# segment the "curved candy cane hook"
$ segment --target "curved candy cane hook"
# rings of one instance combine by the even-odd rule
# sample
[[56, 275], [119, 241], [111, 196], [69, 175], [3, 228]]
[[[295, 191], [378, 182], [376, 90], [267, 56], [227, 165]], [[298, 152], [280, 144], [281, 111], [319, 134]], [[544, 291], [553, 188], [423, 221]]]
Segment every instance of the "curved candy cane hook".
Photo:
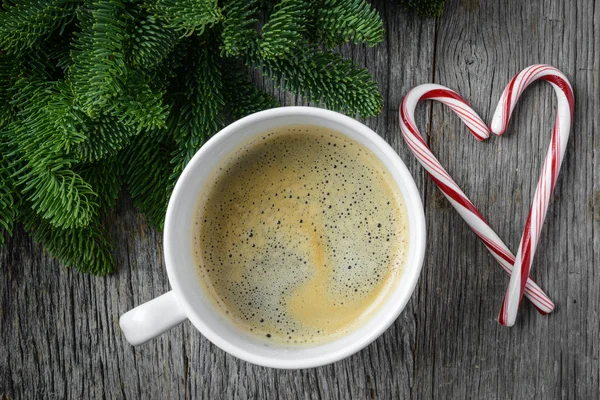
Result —
[[[410, 149], [452, 205], [467, 223], [506, 272], [511, 275], [515, 258], [508, 248], [488, 224], [473, 204], [466, 196], [435, 157], [423, 139], [414, 122], [414, 111], [418, 102], [428, 99], [436, 100], [450, 107], [461, 119], [467, 126], [476, 139], [481, 141], [489, 137], [489, 131], [486, 125], [462, 97], [455, 92], [443, 86], [434, 84], [423, 84], [412, 89], [404, 98], [400, 108], [400, 125], [403, 136]], [[530, 277], [524, 280], [524, 293], [532, 302], [541, 314], [546, 314], [554, 310], [554, 305], [548, 297], [536, 284]]]
[[505, 131], [516, 103], [523, 92], [530, 84], [538, 80], [545, 80], [551, 83], [555, 90], [558, 100], [557, 113], [548, 152], [542, 168], [541, 175], [537, 186], [518, 250], [511, 277], [498, 319], [501, 324], [509, 326], [514, 325], [518, 309], [524, 292], [534, 256], [551, 197], [553, 192], [568, 140], [574, 112], [574, 96], [572, 88], [566, 76], [559, 70], [548, 65], [534, 65], [525, 69], [514, 77], [504, 91], [493, 117], [491, 129], [496, 135], [502, 135]]

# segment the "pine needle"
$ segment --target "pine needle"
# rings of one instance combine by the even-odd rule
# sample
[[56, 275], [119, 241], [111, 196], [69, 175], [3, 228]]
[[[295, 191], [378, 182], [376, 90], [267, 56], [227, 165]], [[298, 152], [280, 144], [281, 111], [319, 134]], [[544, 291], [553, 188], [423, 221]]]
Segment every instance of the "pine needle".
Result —
[[75, 1], [63, 0], [47, 0], [41, 1], [29, 0], [19, 1], [6, 1], [2, 3], [2, 12], [0, 12], [0, 48], [9, 55], [21, 55], [48, 36], [55, 30], [62, 30], [74, 17], [77, 4]]
[[229, 0], [224, 2], [223, 11], [224, 19], [223, 23], [222, 38], [223, 43], [221, 47], [223, 54], [229, 57], [233, 57], [241, 55], [245, 53], [256, 38], [258, 33], [255, 25], [258, 23], [257, 15], [258, 11], [258, 0]]
[[382, 42], [384, 30], [381, 18], [376, 10], [365, 0], [324, 0], [322, 4], [316, 10], [316, 30], [320, 39], [329, 47], [333, 47], [340, 44], [351, 41], [357, 43], [364, 43], [370, 46], [374, 46]]
[[263, 58], [257, 50], [249, 59], [252, 64], [263, 69], [264, 73], [272, 78], [286, 90], [301, 94], [309, 100], [325, 104], [328, 108], [349, 114], [364, 117], [374, 116], [380, 112], [383, 104], [383, 100], [372, 77], [366, 69], [357, 67], [351, 62], [332, 52], [325, 52], [313, 45], [306, 44], [296, 56], [281, 58], [274, 60]]
[[140, 136], [135, 139], [131, 145], [124, 152], [121, 158], [124, 169], [125, 182], [136, 207], [145, 214], [149, 223], [162, 230], [170, 193], [171, 183], [169, 178], [171, 174], [171, 154], [173, 150], [173, 143], [164, 135], [159, 132], [155, 131], [148, 134], [151, 140]]
[[274, 8], [267, 23], [262, 27], [262, 40], [260, 44], [261, 56], [266, 59], [276, 60], [279, 57], [292, 56], [295, 51], [300, 49], [303, 42], [303, 37], [307, 30], [308, 21], [312, 8], [311, 0], [281, 0]]
[[83, 227], [71, 229], [61, 229], [50, 224], [45, 220], [38, 217], [33, 212], [24, 212], [22, 222], [26, 230], [31, 233], [35, 241], [41, 244], [50, 255], [58, 259], [67, 266], [75, 268], [77, 271], [97, 275], [106, 275], [114, 270], [115, 264], [112, 254], [112, 247], [108, 233], [102, 225], [97, 222], [93, 222]]
[[200, 147], [213, 135], [223, 127], [223, 113], [224, 101], [222, 91], [222, 80], [218, 54], [216, 50], [199, 38], [190, 48], [185, 71], [185, 101], [174, 108], [173, 112], [179, 114], [177, 130], [175, 132], [174, 139], [177, 146], [173, 156], [173, 171], [171, 175], [171, 180], [173, 185], [187, 164]]
[[97, 110], [101, 108], [111, 99], [122, 93], [127, 76], [127, 70], [123, 54], [125, 35], [125, 8], [122, 2], [114, 0], [88, 2], [86, 6], [79, 9], [78, 16], [80, 29], [75, 35], [72, 53], [73, 63], [70, 70], [77, 100], [82, 110], [91, 117], [98, 115]]
[[[283, 88], [338, 111], [363, 117], [375, 115], [382, 109], [382, 98], [370, 73], [334, 52], [322, 50], [348, 41], [373, 46], [383, 39], [382, 19], [366, 0], [45, 0], [13, 0], [2, 3], [0, 11], [0, 245], [11, 235], [17, 221], [54, 257], [81, 272], [103, 275], [115, 269], [110, 238], [101, 221], [114, 206], [122, 188], [126, 187], [136, 207], [147, 216], [148, 222], [162, 230], [169, 197], [177, 179], [197, 150], [225, 125], [225, 118], [235, 119], [279, 105], [273, 97], [256, 87], [250, 77], [250, 68], [257, 68]], [[439, 0], [407, 2], [421, 12], [436, 12]]]
[[211, 26], [221, 20], [222, 16], [216, 0], [157, 0], [150, 8], [156, 15], [164, 20], [166, 28], [172, 28], [179, 32], [183, 32], [183, 36], [189, 36], [194, 33], [197, 35], [201, 35], [206, 27]]
[[253, 113], [267, 109], [278, 107], [279, 103], [274, 97], [257, 88], [249, 78], [248, 70], [246, 66], [231, 59], [222, 59], [221, 64], [221, 68], [223, 75], [223, 90], [224, 102], [232, 118], [236, 120]]

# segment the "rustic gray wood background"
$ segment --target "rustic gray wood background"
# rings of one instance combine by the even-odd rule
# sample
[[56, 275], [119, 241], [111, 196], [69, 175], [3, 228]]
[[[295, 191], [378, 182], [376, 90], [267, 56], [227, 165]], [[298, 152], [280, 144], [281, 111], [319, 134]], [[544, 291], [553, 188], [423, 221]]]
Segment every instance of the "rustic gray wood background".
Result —
[[[135, 349], [127, 344], [118, 326], [119, 314], [170, 289], [162, 261], [161, 234], [149, 228], [124, 195], [112, 218], [112, 232], [117, 244], [118, 272], [103, 279], [74, 273], [52, 260], [20, 230], [0, 253], [0, 399], [48, 398], [53, 399], [280, 398], [284, 399], [515, 398], [600, 399], [600, 93], [600, 4], [592, 0], [497, 1], [451, 0], [439, 20], [420, 19], [401, 10], [392, 1], [378, 1], [376, 5], [385, 20], [386, 42], [373, 49], [346, 46], [340, 51], [374, 72], [386, 101], [383, 113], [365, 122], [387, 140], [406, 161], [422, 192], [428, 226], [428, 252], [421, 279], [411, 302], [393, 326], [369, 347], [344, 361], [317, 369], [286, 371], [258, 367], [233, 358], [211, 344], [187, 322], [157, 339]], [[506, 275], [417, 164], [399, 135], [397, 109], [403, 95], [414, 85], [434, 81], [458, 90], [488, 122], [506, 82], [521, 69], [533, 63], [549, 63], [564, 71], [575, 88], [576, 110], [574, 127], [531, 274], [557, 304], [555, 313], [543, 318], [525, 301], [515, 328], [500, 327], [495, 321], [508, 279]], [[515, 251], [549, 140], [556, 101], [549, 85], [541, 83], [525, 92], [506, 136], [478, 144], [467, 132], [456, 116], [438, 104], [426, 104], [417, 109], [418, 119], [432, 149], [508, 245]], [[277, 91], [267, 82], [263, 84], [287, 105], [302, 104], [302, 99]]]

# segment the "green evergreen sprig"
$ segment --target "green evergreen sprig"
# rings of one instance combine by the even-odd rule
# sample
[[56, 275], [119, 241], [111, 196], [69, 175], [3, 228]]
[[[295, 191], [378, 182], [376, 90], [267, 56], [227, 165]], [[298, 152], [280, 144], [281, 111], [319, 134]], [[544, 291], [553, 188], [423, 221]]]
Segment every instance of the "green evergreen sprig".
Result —
[[5, 232], [7, 236], [13, 235], [12, 234], [17, 215], [17, 193], [15, 187], [16, 186], [9, 170], [8, 160], [4, 157], [4, 147], [1, 141], [2, 137], [0, 135], [0, 151], [3, 151], [0, 155], [0, 245], [5, 244]]
[[172, 28], [168, 27], [158, 18], [152, 13], [147, 11], [141, 2], [129, 12], [131, 17], [129, 30], [125, 48], [125, 59], [129, 66], [135, 68], [147, 69], [152, 68], [161, 63], [166, 56], [172, 51], [179, 41], [179, 33]]
[[222, 53], [229, 57], [235, 57], [244, 54], [249, 48], [251, 44], [258, 36], [256, 25], [258, 22], [258, 0], [231, 0], [226, 2], [223, 7], [223, 14], [224, 16], [222, 34]]
[[[137, 208], [144, 213], [148, 221], [159, 229], [163, 228], [165, 214], [170, 194], [172, 166], [171, 162], [175, 144], [162, 132], [155, 130], [146, 137], [139, 135], [123, 153], [121, 160], [124, 170], [124, 179], [128, 190]], [[177, 121], [171, 121], [172, 126], [177, 126]]]
[[99, 275], [105, 275], [113, 271], [115, 265], [112, 253], [112, 245], [106, 228], [96, 221], [92, 222], [86, 226], [72, 229], [63, 229], [57, 228], [44, 219], [39, 217], [33, 211], [25, 209], [21, 221], [26, 229], [33, 237], [36, 242], [41, 243], [50, 255], [60, 260], [65, 266], [74, 267], [77, 271]]
[[350, 114], [357, 114], [362, 117], [366, 117], [378, 114], [383, 106], [383, 101], [376, 84], [372, 79], [367, 69], [358, 67], [348, 60], [333, 52], [323, 51], [316, 46], [306, 43], [294, 57], [288, 57], [273, 59], [264, 58], [260, 51], [255, 51], [247, 58], [252, 65], [259, 67], [286, 90], [301, 94], [311, 101], [321, 102], [329, 108], [335, 109]]
[[74, 148], [85, 140], [84, 133], [73, 128], [77, 121], [77, 116], [72, 111], [72, 99], [67, 96], [68, 89], [64, 82], [41, 81], [21, 79], [16, 85], [21, 88], [13, 101], [19, 110], [18, 118], [7, 126], [3, 132], [11, 148], [5, 155], [16, 171], [14, 175], [18, 187], [30, 203], [32, 209], [54, 226], [62, 228], [78, 228], [88, 225], [96, 213], [97, 203], [95, 202], [97, 195], [92, 189], [72, 168], [78, 162], [73, 153]]
[[128, 70], [125, 63], [123, 52], [126, 32], [125, 17], [125, 7], [121, 1], [115, 0], [86, 2], [78, 11], [79, 29], [74, 35], [72, 55], [73, 62], [70, 69], [75, 95], [82, 110], [92, 117], [111, 99], [122, 93]]
[[259, 89], [255, 85], [249, 78], [247, 68], [241, 63], [231, 59], [225, 58], [221, 58], [221, 65], [224, 102], [230, 115], [233, 120], [239, 119], [247, 115], [263, 110], [278, 107], [279, 105], [278, 101], [270, 95]]
[[166, 28], [172, 28], [186, 36], [190, 36], [193, 33], [202, 34], [207, 26], [211, 26], [221, 20], [222, 16], [217, 0], [156, 0], [150, 7], [158, 16], [164, 20]]
[[219, 51], [210, 40], [210, 35], [204, 35], [200, 38], [196, 38], [191, 47], [190, 57], [184, 65], [185, 87], [185, 97], [178, 102], [176, 111], [179, 115], [178, 125], [174, 132], [173, 138], [176, 144], [172, 162], [174, 164], [171, 179], [173, 185], [189, 161], [196, 152], [211, 136], [219, 131], [224, 126], [223, 115], [224, 104], [222, 89], [223, 85], [219, 60]]
[[6, 1], [2, 3], [2, 12], [0, 12], [0, 47], [7, 55], [21, 55], [48, 36], [55, 30], [62, 31], [67, 24], [74, 18], [77, 2], [70, 0], [27, 0], [23, 1]]
[[[382, 109], [382, 98], [370, 73], [330, 49], [339, 43], [352, 42], [374, 46], [383, 40], [383, 24], [377, 11], [366, 0], [15, 0], [3, 2], [0, 11], [0, 245], [11, 235], [18, 222], [53, 256], [78, 271], [104, 275], [115, 269], [110, 235], [104, 224], [124, 187], [138, 209], [144, 213], [150, 223], [162, 229], [168, 201], [175, 182], [196, 151], [228, 122], [261, 110], [278, 106], [277, 100], [257, 87], [251, 78], [251, 69], [257, 69], [279, 86], [329, 108], [364, 117], [375, 115]], [[441, 0], [414, 1], [406, 0], [421, 12], [438, 13]]]
[[380, 43], [383, 39], [384, 32], [381, 18], [378, 13], [369, 3], [364, 0], [324, 0], [322, 5], [316, 11], [316, 30], [322, 41], [329, 47], [333, 47], [340, 44], [351, 41], [358, 43], [364, 43], [370, 46], [374, 46]]
[[267, 59], [276, 59], [291, 56], [293, 52], [301, 47], [307, 28], [309, 17], [317, 10], [311, 9], [311, 0], [281, 0], [274, 8], [269, 19], [262, 28], [262, 40], [260, 43], [260, 50], [263, 57]]

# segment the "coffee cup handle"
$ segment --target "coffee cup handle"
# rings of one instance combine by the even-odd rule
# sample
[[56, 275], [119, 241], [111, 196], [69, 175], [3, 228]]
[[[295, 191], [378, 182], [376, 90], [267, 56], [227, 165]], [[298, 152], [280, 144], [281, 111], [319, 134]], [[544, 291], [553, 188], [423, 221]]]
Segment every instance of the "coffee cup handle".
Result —
[[127, 340], [131, 345], [136, 346], [156, 337], [185, 321], [187, 317], [180, 306], [173, 291], [170, 291], [160, 296], [140, 305], [122, 315], [119, 320], [119, 324]]

